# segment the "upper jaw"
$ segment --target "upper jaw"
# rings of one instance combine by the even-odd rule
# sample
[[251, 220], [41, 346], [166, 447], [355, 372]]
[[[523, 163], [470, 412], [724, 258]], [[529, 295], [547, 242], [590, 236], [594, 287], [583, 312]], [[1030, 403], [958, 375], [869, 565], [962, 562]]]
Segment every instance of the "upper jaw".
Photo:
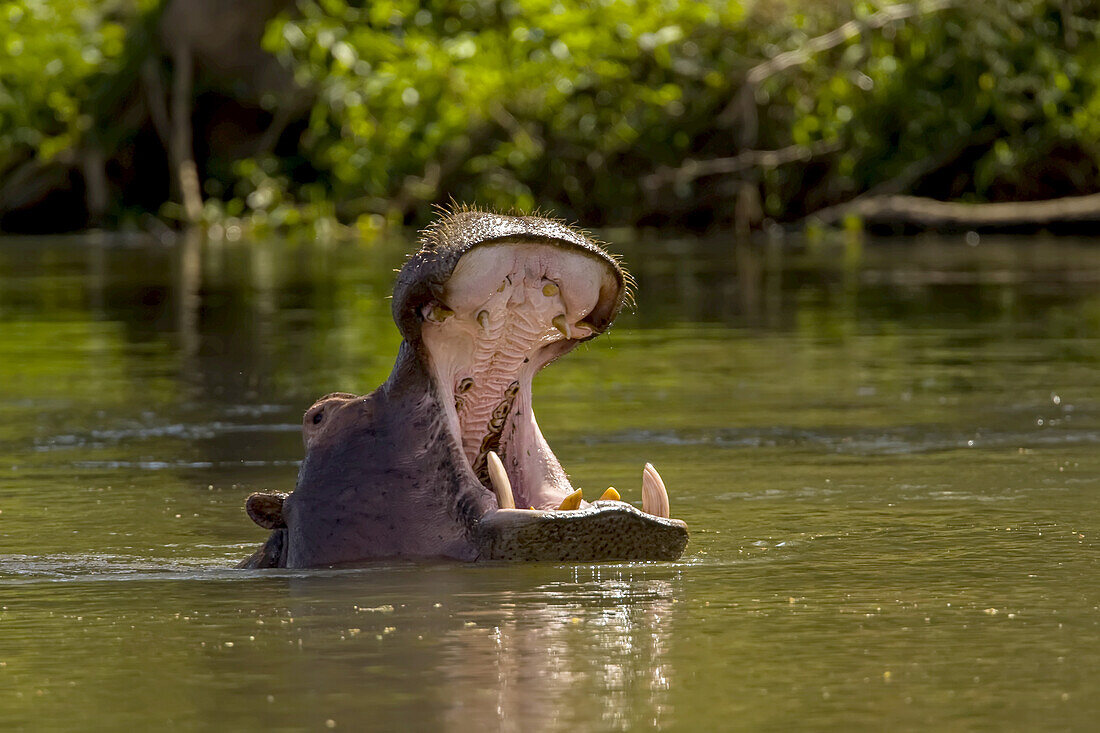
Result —
[[562, 249], [583, 252], [603, 262], [613, 275], [615, 293], [595, 315], [596, 333], [606, 330], [624, 304], [631, 301], [634, 282], [628, 273], [619, 266], [618, 258], [609, 253], [586, 233], [559, 221], [538, 216], [519, 216], [503, 215], [467, 207], [456, 207], [421, 232], [420, 247], [399, 271], [392, 298], [394, 320], [403, 336], [410, 344], [419, 345], [423, 320], [420, 311], [425, 304], [438, 299], [461, 259], [474, 250], [485, 245], [512, 245], [518, 243], [538, 243]]
[[522, 508], [553, 509], [572, 491], [569, 481], [539, 430], [531, 405], [531, 381], [540, 368], [610, 326], [609, 316], [619, 310], [624, 293], [622, 273], [612, 259], [577, 248], [541, 242], [518, 241], [506, 244], [488, 243], [473, 247], [456, 263], [449, 278], [437, 289], [437, 297], [421, 305], [423, 351], [442, 403], [449, 428], [478, 481], [489, 490], [488, 453], [495, 452], [500, 457]]

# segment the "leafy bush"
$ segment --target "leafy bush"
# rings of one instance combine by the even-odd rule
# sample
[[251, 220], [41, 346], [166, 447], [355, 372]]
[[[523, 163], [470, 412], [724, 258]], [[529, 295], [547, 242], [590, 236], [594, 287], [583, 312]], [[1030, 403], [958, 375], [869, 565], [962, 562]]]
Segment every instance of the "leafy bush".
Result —
[[[722, 221], [731, 218], [735, 188], [726, 176], [704, 176], [654, 190], [641, 185], [645, 176], [684, 161], [737, 155], [745, 141], [738, 127], [720, 124], [749, 67], [851, 20], [870, 17], [873, 6], [808, 2], [747, 8], [731, 2], [556, 2], [551, 0], [380, 2], [361, 7], [341, 0], [304, 0], [297, 15], [280, 18], [269, 27], [265, 43], [319, 93], [301, 149], [313, 173], [326, 183], [344, 219], [372, 212], [402, 215], [451, 196], [500, 207], [547, 205], [568, 216], [594, 223], [647, 221], [662, 215]], [[837, 152], [815, 163], [751, 169], [739, 177], [762, 184], [766, 214], [782, 219], [800, 215], [887, 183], [941, 198], [1027, 198], [1095, 190], [1100, 120], [1100, 73], [1097, 10], [1092, 3], [995, 0], [922, 13], [861, 34], [763, 82], [756, 91], [760, 130], [746, 141], [761, 149], [829, 142]], [[1041, 183], [1057, 151], [1074, 159], [1071, 172], [1057, 164], [1061, 183]]]
[[10, 0], [0, 3], [0, 173], [17, 162], [32, 158], [49, 159], [73, 147], [98, 122], [90, 105], [94, 100], [98, 80], [115, 72], [126, 48], [127, 29], [144, 9], [153, 4], [147, 0]]
[[[1100, 171], [1100, 6], [1087, 0], [1037, 0], [879, 5], [792, 0], [783, 4], [679, 0], [380, 0], [300, 0], [268, 25], [263, 42], [316, 97], [306, 119], [292, 121], [275, 150], [244, 160], [201, 159], [209, 219], [239, 218], [260, 226], [287, 227], [333, 218], [373, 229], [382, 221], [419, 221], [450, 198], [501, 208], [541, 208], [591, 224], [728, 224], [739, 203], [760, 194], [764, 215], [788, 221], [867, 192], [917, 193], [943, 199], [1018, 200], [1097, 191]], [[91, 135], [108, 139], [115, 109], [101, 90], [131, 83], [140, 54], [161, 51], [135, 43], [133, 30], [159, 3], [154, 0], [0, 0], [0, 175], [27, 158], [49, 159]], [[743, 105], [737, 102], [749, 70], [848, 23], [846, 40], [817, 49], [779, 73], [763, 75]], [[739, 163], [745, 149], [796, 151], [787, 157]], [[914, 10], [904, 18], [865, 27], [884, 8]], [[734, 166], [692, 168], [692, 161], [737, 162]]]

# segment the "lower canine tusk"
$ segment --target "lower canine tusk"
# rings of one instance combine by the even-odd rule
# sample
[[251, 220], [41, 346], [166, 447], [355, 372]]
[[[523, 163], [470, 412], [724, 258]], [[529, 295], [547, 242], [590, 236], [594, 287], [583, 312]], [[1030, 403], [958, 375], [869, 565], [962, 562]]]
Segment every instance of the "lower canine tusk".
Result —
[[643, 511], [658, 517], [670, 518], [669, 498], [663, 481], [656, 469], [650, 463], [646, 463], [643, 471], [642, 484], [642, 497]]
[[487, 455], [487, 465], [491, 484], [498, 501], [499, 509], [515, 509], [514, 497], [509, 479], [500, 458], [496, 452], [490, 450]]
[[558, 508], [558, 511], [579, 510], [583, 495], [583, 489], [578, 489], [573, 492], [564, 498]]

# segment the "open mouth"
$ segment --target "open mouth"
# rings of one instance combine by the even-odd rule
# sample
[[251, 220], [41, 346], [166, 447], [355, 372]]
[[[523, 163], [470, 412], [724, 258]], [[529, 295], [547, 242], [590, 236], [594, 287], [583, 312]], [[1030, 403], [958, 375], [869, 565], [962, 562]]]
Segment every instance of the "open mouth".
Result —
[[[478, 244], [463, 255], [433, 299], [421, 306], [422, 336], [438, 386], [443, 395], [450, 427], [473, 474], [487, 491], [492, 492], [499, 510], [538, 513], [599, 513], [600, 508], [641, 515], [635, 508], [621, 501], [615, 489], [604, 491], [595, 505], [585, 501], [580, 490], [575, 490], [539, 429], [532, 408], [532, 380], [538, 370], [582, 341], [606, 331], [627, 294], [627, 278], [609, 254], [551, 241], [514, 242]], [[651, 518], [669, 519], [669, 496], [657, 471], [647, 463], [642, 476], [642, 511]]]
[[648, 463], [643, 470], [641, 509], [621, 500], [615, 489], [590, 493], [590, 502], [573, 486], [541, 432], [532, 409], [532, 381], [538, 370], [582, 342], [606, 331], [629, 296], [632, 282], [615, 258], [575, 229], [546, 218], [507, 216], [458, 207], [423, 233], [420, 247], [400, 269], [394, 289], [392, 312], [404, 339], [388, 381], [365, 397], [336, 392], [317, 401], [305, 414], [302, 427], [306, 453], [293, 494], [253, 493], [245, 503], [250, 517], [272, 534], [241, 567], [308, 567], [391, 557], [524, 561], [677, 560], [689, 542], [686, 523], [670, 517], [668, 493], [657, 471]]

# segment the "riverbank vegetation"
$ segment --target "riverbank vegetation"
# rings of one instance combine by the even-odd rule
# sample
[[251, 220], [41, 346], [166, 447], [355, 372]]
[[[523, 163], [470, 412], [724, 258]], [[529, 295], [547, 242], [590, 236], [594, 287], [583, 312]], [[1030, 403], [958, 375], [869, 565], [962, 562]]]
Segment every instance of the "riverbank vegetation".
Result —
[[231, 5], [210, 0], [17, 0], [0, 5], [0, 227], [9, 231], [202, 224], [214, 227], [375, 229], [386, 223], [420, 223], [451, 198], [499, 208], [540, 209], [593, 226], [648, 225], [705, 228], [862, 219], [874, 225], [953, 228], [1081, 226], [1100, 222], [1100, 6], [1085, 0], [954, 2], [947, 0], [889, 4], [835, 2], [459, 1], [256, 0]]

